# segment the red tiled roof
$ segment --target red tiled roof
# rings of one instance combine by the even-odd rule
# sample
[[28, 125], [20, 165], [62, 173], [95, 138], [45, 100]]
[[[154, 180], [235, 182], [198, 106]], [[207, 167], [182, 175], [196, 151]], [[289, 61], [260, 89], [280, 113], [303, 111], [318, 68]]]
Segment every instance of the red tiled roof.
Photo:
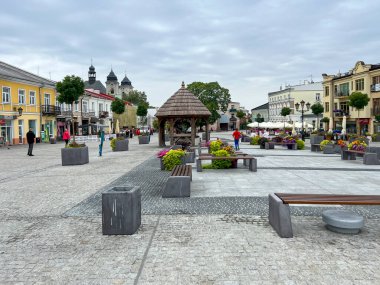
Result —
[[[89, 90], [91, 89], [85, 89], [85, 92], [90, 93], [91, 96], [98, 98], [114, 101], [115, 99], [115, 97], [114, 96], [102, 93], [98, 93], [91, 91]], [[133, 104], [129, 102], [125, 101], [125, 105], [128, 105], [132, 106]]]

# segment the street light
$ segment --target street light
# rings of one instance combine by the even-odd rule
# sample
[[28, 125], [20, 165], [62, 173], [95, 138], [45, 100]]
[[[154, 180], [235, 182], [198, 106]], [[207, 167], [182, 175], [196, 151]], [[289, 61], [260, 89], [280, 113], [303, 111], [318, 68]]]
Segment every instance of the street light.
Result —
[[17, 110], [19, 114], [19, 116], [22, 116], [23, 108], [21, 107], [20, 106]]
[[[308, 111], [309, 111], [310, 107], [311, 104], [309, 102], [305, 104], [305, 102], [303, 100], [299, 103], [297, 103], [295, 104], [296, 110], [301, 112], [301, 122], [302, 130], [301, 132], [302, 140], [305, 141], [304, 134], [304, 111]], [[299, 110], [300, 104], [301, 106], [301, 110]], [[306, 110], [304, 108], [306, 105]]]

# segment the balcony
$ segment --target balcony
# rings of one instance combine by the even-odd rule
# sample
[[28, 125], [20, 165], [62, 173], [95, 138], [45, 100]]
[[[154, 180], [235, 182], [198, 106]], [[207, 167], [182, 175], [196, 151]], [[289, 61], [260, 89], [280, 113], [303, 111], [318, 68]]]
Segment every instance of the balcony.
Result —
[[72, 115], [72, 111], [70, 110], [62, 110], [60, 115], [64, 117], [71, 117]]
[[105, 118], [109, 117], [109, 112], [107, 111], [99, 111], [99, 118]]
[[82, 113], [82, 117], [84, 118], [88, 118], [95, 117], [95, 112], [91, 110], [83, 110]]
[[335, 97], [339, 97], [337, 98], [341, 97], [345, 97], [349, 96], [349, 92], [347, 91], [345, 92], [341, 91], [337, 91], [339, 92], [335, 92]]
[[380, 92], [380, 83], [376, 84], [371, 85], [371, 92]]
[[334, 118], [337, 118], [345, 116], [348, 117], [350, 116], [350, 114], [348, 110], [347, 111], [343, 110], [333, 110], [334, 116]]
[[41, 105], [41, 109], [42, 115], [59, 115], [61, 114], [61, 110], [59, 106], [51, 105]]

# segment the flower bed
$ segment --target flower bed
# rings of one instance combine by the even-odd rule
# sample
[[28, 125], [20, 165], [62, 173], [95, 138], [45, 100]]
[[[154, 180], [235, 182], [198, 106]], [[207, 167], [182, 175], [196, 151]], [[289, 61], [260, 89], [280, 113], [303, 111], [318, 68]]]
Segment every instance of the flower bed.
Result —
[[356, 140], [348, 144], [348, 149], [350, 150], [361, 151], [365, 152], [367, 145], [365, 142], [358, 140]]

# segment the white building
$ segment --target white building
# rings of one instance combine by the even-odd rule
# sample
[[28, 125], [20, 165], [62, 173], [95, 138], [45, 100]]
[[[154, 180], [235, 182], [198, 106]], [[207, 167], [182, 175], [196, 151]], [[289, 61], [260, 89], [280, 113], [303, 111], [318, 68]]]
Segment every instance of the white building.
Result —
[[[281, 90], [268, 93], [269, 111], [269, 122], [283, 122], [285, 117], [281, 116], [281, 108], [287, 107], [291, 109], [291, 114], [287, 116], [286, 121], [295, 122], [301, 122], [301, 107], [300, 111], [296, 111], [295, 104], [299, 103], [303, 100], [305, 103], [309, 103], [312, 105], [322, 100], [322, 91], [323, 91], [321, 82], [305, 82], [305, 84], [290, 86], [292, 85], [287, 85], [283, 90], [281, 86], [280, 89]], [[305, 106], [304, 108], [304, 121], [315, 126], [316, 122], [316, 117], [311, 110], [307, 111]]]

